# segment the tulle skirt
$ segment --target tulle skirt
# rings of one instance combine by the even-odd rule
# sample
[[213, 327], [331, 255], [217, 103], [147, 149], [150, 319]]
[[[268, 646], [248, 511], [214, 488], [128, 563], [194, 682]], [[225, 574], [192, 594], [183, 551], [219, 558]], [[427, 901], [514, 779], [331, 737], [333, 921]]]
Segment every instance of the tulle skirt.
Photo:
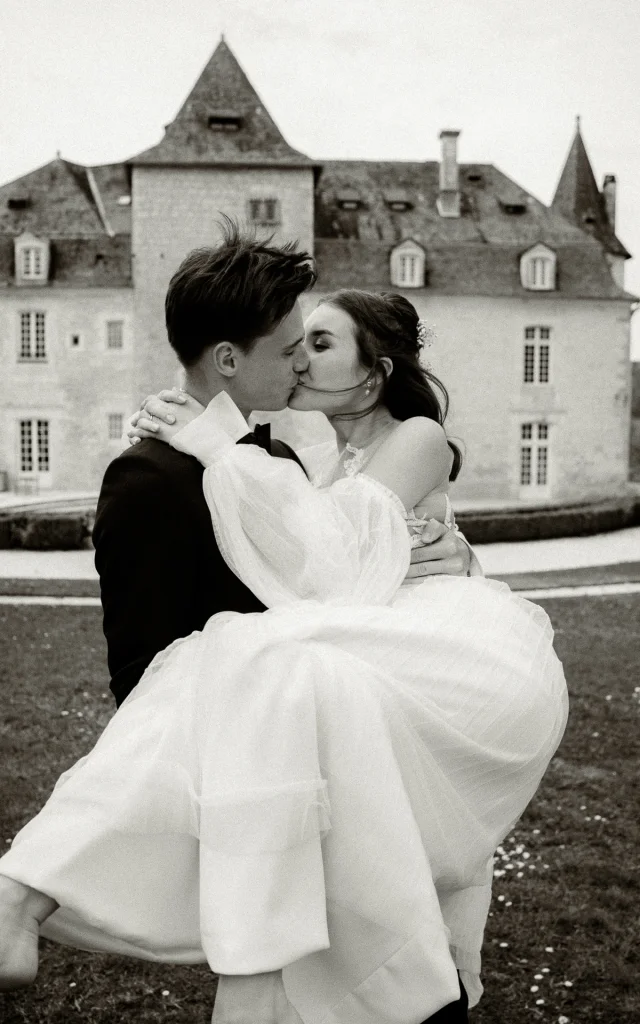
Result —
[[[178, 963], [206, 962], [221, 976], [216, 1021], [262, 1020], [268, 1004], [279, 1023], [415, 1024], [458, 997], [457, 967], [473, 1004], [480, 998], [480, 952], [491, 892], [492, 854], [529, 803], [563, 734], [567, 715], [566, 686], [547, 613], [494, 580], [438, 576], [400, 590], [392, 606], [359, 606], [299, 601], [258, 614], [223, 613], [158, 655], [88, 755], [62, 776], [44, 809], [23, 828], [0, 863], [1, 872], [51, 895], [61, 906], [43, 926], [42, 934], [64, 944]], [[232, 1016], [244, 997], [256, 1007]]]

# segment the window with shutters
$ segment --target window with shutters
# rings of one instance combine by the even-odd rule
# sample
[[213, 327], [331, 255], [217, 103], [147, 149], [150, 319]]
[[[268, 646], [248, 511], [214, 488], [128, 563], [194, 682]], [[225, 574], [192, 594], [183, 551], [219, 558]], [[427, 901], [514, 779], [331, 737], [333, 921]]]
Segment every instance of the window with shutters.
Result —
[[250, 223], [264, 225], [279, 224], [281, 220], [280, 213], [280, 206], [279, 201], [275, 198], [253, 198], [248, 201], [248, 219]]

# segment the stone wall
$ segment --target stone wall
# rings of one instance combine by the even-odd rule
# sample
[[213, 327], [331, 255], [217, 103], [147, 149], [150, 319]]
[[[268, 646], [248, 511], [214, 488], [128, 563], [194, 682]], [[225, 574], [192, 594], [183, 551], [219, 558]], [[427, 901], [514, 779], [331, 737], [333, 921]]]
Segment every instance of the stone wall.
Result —
[[[108, 417], [110, 413], [129, 414], [134, 407], [131, 381], [134, 341], [131, 289], [32, 289], [14, 289], [0, 300], [0, 357], [3, 370], [3, 399], [0, 405], [0, 469], [7, 473], [10, 488], [14, 486], [19, 472], [19, 420], [45, 418], [50, 424], [50, 474], [41, 477], [41, 487], [59, 490], [92, 490], [98, 487], [105, 467], [121, 447], [108, 439]], [[45, 312], [46, 361], [19, 362], [20, 313], [28, 310]], [[110, 319], [124, 321], [123, 348], [107, 349], [107, 323]], [[80, 338], [79, 346], [71, 345], [74, 335]]]
[[313, 173], [311, 169], [175, 168], [135, 167], [133, 177], [133, 219], [132, 238], [135, 297], [136, 355], [134, 370], [134, 388], [141, 397], [164, 386], [171, 385], [176, 378], [177, 363], [167, 342], [164, 321], [164, 298], [170, 278], [187, 253], [198, 246], [216, 245], [220, 237], [219, 223], [222, 212], [242, 223], [246, 222], [247, 201], [251, 198], [277, 198], [280, 206], [281, 222], [277, 228], [264, 228], [262, 234], [274, 234], [276, 243], [297, 238], [301, 248], [313, 252]]

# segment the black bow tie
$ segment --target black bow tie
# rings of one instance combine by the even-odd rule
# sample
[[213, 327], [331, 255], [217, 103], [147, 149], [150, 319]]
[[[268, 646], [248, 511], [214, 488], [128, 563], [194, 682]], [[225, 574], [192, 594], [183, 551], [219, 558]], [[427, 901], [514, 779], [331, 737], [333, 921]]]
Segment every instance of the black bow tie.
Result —
[[242, 444], [255, 444], [266, 450], [271, 455], [271, 423], [256, 424], [253, 432], [251, 432], [239, 439], [237, 443]]

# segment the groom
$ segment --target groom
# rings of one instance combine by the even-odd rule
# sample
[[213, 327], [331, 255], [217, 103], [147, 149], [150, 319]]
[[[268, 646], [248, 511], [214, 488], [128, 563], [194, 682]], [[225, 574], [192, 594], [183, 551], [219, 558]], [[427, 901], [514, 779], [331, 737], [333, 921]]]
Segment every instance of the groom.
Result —
[[[202, 490], [202, 464], [171, 447], [148, 438], [129, 448], [108, 466], [101, 489], [93, 537], [100, 583], [112, 690], [118, 707], [133, 689], [156, 654], [178, 638], [202, 629], [211, 616], [226, 609], [243, 613], [265, 611], [264, 606], [227, 566], [214, 539], [210, 515]], [[172, 277], [166, 297], [166, 322], [169, 341], [185, 371], [186, 409], [196, 401], [205, 406], [221, 390], [227, 391], [246, 418], [255, 410], [283, 410], [308, 362], [302, 344], [304, 332], [298, 297], [314, 285], [315, 273], [310, 256], [289, 244], [279, 248], [243, 237], [230, 227], [220, 247], [191, 252]], [[414, 551], [411, 577], [433, 573], [465, 574], [473, 558], [464, 540], [442, 526], [441, 537], [432, 544]], [[293, 449], [258, 428], [237, 442], [262, 445], [272, 456], [299, 461]], [[460, 1024], [467, 1019], [464, 988], [461, 999], [428, 1018], [434, 1024]]]

